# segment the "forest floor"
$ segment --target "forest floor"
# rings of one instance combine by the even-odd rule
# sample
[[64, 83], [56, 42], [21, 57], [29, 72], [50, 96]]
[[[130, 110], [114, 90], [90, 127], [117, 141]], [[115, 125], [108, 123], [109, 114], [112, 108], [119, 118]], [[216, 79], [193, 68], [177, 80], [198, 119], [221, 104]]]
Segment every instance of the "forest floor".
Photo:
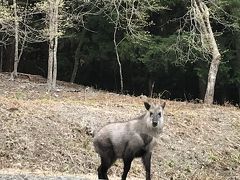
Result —
[[[110, 122], [123, 121], [128, 120], [142, 114], [144, 110], [143, 101], [145, 100], [159, 103], [163, 101], [158, 99], [148, 99], [117, 94], [104, 91], [99, 91], [91, 88], [59, 81], [56, 92], [48, 93], [44, 78], [31, 75], [21, 77], [11, 82], [9, 74], [0, 74], [0, 174], [30, 174], [41, 176], [73, 176], [91, 179], [97, 179], [96, 170], [100, 162], [98, 157], [93, 148], [91, 132]], [[152, 157], [152, 179], [185, 179], [240, 180], [240, 108], [228, 105], [223, 106], [198, 104], [166, 100], [165, 115], [165, 126]], [[129, 174], [129, 179], [144, 179], [145, 175], [140, 159], [135, 159]], [[109, 171], [110, 179], [120, 179], [123, 165], [119, 159]]]

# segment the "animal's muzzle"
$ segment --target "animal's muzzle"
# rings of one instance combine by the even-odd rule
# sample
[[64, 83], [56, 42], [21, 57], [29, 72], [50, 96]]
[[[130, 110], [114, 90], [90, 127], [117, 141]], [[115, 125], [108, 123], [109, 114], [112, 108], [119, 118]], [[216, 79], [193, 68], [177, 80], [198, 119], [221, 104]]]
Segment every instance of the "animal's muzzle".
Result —
[[153, 121], [152, 123], [153, 127], [155, 127], [159, 124], [158, 123], [157, 121]]

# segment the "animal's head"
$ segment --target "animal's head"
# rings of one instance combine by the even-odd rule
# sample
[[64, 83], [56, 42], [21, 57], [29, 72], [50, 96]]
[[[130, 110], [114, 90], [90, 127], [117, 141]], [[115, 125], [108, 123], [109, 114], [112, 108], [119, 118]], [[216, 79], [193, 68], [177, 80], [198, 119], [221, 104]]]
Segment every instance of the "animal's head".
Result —
[[147, 122], [149, 127], [161, 129], [163, 128], [164, 118], [164, 108], [166, 104], [164, 101], [164, 103], [160, 105], [150, 104], [146, 102], [144, 102], [145, 107], [147, 110], [148, 111], [146, 116], [147, 118]]

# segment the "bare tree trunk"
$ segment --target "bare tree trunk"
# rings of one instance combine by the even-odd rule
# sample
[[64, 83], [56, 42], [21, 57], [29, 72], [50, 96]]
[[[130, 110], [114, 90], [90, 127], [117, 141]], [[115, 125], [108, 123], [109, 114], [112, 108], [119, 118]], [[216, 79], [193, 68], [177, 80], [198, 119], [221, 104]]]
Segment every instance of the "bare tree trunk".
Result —
[[54, 58], [53, 65], [53, 86], [54, 90], [56, 88], [57, 72], [57, 55], [58, 39], [58, 34], [57, 36], [58, 30], [58, 11], [59, 1], [57, 1], [54, 6], [54, 35], [55, 33], [54, 41], [55, 45], [54, 43], [54, 55], [53, 60]]
[[[78, 70], [79, 65], [80, 61], [79, 63], [80, 59], [76, 57], [76, 53], [75, 51], [74, 65], [71, 77], [70, 82], [73, 83], [75, 82], [76, 77]], [[80, 42], [79, 43], [80, 45]], [[79, 45], [78, 46], [79, 48]]]
[[214, 54], [211, 63], [208, 76], [208, 80], [206, 92], [204, 99], [204, 102], [208, 104], [212, 104], [214, 100], [214, 94], [216, 79], [219, 66], [221, 58], [221, 56], [219, 52], [218, 54]]
[[58, 34], [57, 36], [58, 30], [58, 14], [59, 2], [58, 0], [56, 1], [49, 0], [48, 3], [49, 1], [49, 48], [48, 67], [48, 77], [47, 81], [48, 87], [48, 91], [54, 90], [56, 88], [57, 70], [57, 54], [58, 38]]
[[116, 56], [119, 67], [119, 71], [120, 81], [120, 92], [123, 93], [123, 78], [122, 71], [122, 67], [118, 51], [118, 45], [116, 41], [117, 26], [119, 25], [116, 25], [114, 32], [114, 43]]
[[114, 5], [116, 12], [116, 19], [114, 23], [115, 24], [113, 38], [114, 45], [116, 57], [119, 68], [120, 84], [120, 92], [123, 93], [123, 89], [124, 87], [123, 82], [122, 67], [118, 51], [118, 47], [119, 43], [118, 44], [116, 39], [117, 37], [117, 31], [120, 24], [120, 14], [119, 10], [121, 5], [122, 0], [119, 1], [114, 1]]
[[56, 88], [57, 74], [57, 51], [58, 41], [58, 37], [55, 37], [54, 40], [55, 40], [54, 49], [53, 64], [53, 77], [52, 86], [54, 90]]
[[210, 65], [210, 70], [209, 68], [207, 87], [204, 99], [204, 102], [208, 104], [212, 104], [214, 99], [214, 92], [217, 74], [221, 58], [221, 55], [218, 48], [212, 29], [209, 18], [209, 10], [205, 3], [201, 0], [192, 0], [192, 3], [194, 7], [194, 13], [195, 19], [199, 26], [200, 31], [202, 40], [205, 47], [204, 48], [208, 49], [209, 53], [212, 55], [212, 59]]
[[74, 65], [74, 66], [70, 82], [73, 83], [75, 82], [76, 77], [79, 66], [80, 60], [80, 55], [81, 49], [83, 42], [84, 37], [86, 32], [86, 29], [83, 29], [79, 40], [78, 46], [75, 52]]
[[53, 25], [54, 7], [53, 7], [54, 5], [52, 1], [49, 1], [49, 48], [48, 65], [48, 76], [47, 81], [48, 87], [48, 91], [51, 91], [52, 90], [53, 76], [53, 65], [54, 57], [53, 59], [54, 53], [54, 29]]
[[209, 18], [209, 14], [207, 6], [204, 4], [205, 5], [204, 7], [207, 11], [207, 15], [205, 19], [207, 28], [209, 35], [208, 33], [209, 38], [210, 48], [212, 51], [212, 60], [210, 66], [208, 77], [208, 80], [206, 92], [204, 100], [204, 102], [208, 104], [212, 104], [214, 100], [214, 94], [216, 79], [221, 59], [221, 55], [218, 48], [212, 29]]
[[11, 72], [11, 77], [12, 81], [15, 77], [17, 77], [18, 66], [19, 62], [18, 52], [19, 38], [19, 25], [17, 11], [17, 5], [16, 0], [13, 0], [14, 16], [14, 22], [15, 28], [14, 26], [15, 36], [15, 48], [14, 63], [14, 68], [12, 74]]
[[54, 51], [53, 53], [54, 45], [53, 41], [54, 40], [50, 39], [49, 46], [49, 50], [48, 65], [48, 76], [47, 81], [48, 87], [48, 91], [51, 91], [52, 90], [53, 76], [53, 57]]
[[[24, 48], [27, 38], [27, 28], [25, 25], [24, 32], [24, 36], [21, 46], [20, 52], [18, 58], [20, 62], [21, 57], [23, 53]], [[23, 23], [25, 24], [26, 22], [27, 11], [28, 5], [28, 0], [26, 2], [25, 8], [24, 19]]]
[[153, 92], [155, 84], [155, 81], [152, 80], [152, 75], [149, 74], [148, 81], [148, 96], [151, 98], [153, 98]]

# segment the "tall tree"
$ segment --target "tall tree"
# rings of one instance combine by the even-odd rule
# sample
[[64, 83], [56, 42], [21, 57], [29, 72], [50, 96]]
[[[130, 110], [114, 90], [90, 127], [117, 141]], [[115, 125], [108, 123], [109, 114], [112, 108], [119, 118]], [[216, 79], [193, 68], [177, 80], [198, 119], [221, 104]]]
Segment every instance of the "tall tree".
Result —
[[117, 39], [117, 35], [118, 29], [120, 26], [120, 7], [122, 3], [122, 0], [118, 1], [113, 1], [114, 8], [116, 12], [116, 17], [114, 23], [113, 21], [114, 25], [114, 30], [113, 39], [115, 51], [117, 62], [119, 66], [119, 70], [120, 84], [120, 92], [123, 93], [124, 84], [123, 83], [122, 66], [120, 59], [119, 54], [118, 46], [120, 42], [118, 44]]
[[212, 58], [208, 75], [208, 79], [206, 93], [205, 92], [204, 102], [208, 104], [212, 104], [214, 99], [214, 92], [217, 74], [218, 71], [221, 58], [221, 55], [213, 33], [212, 27], [209, 18], [209, 9], [206, 5], [202, 0], [192, 0], [192, 7], [193, 9], [195, 22], [196, 22], [201, 35], [201, 37], [204, 43], [203, 44], [207, 50], [208, 50], [212, 57]]
[[[210, 67], [208, 73], [208, 78], [206, 92], [205, 90], [204, 102], [208, 104], [212, 104], [214, 99], [214, 94], [216, 79], [221, 59], [221, 55], [214, 35], [210, 21], [210, 16], [209, 7], [207, 6], [205, 1], [201, 0], [191, 0], [190, 7], [187, 13], [183, 18], [185, 22], [181, 27], [179, 31], [179, 35], [183, 37], [178, 39], [184, 39], [187, 44], [187, 48], [183, 47], [188, 51], [179, 59], [183, 59], [187, 61], [191, 61], [190, 59], [198, 60], [202, 58], [207, 60], [211, 59], [210, 62]], [[177, 52], [179, 47], [183, 45], [178, 44]], [[186, 34], [186, 29], [188, 26], [188, 31]], [[211, 2], [214, 3], [216, 2]]]
[[36, 29], [35, 28], [32, 23], [34, 22], [33, 14], [40, 14], [41, 12], [36, 11], [35, 7], [29, 8], [29, 2], [28, 0], [24, 1], [17, 0], [13, 0], [12, 3], [13, 3], [12, 7], [14, 23], [12, 24], [12, 28], [7, 29], [7, 35], [10, 37], [14, 37], [14, 55], [13, 70], [11, 74], [11, 79], [13, 80], [18, 74], [18, 66], [25, 47], [27, 47], [24, 45], [28, 42], [29, 43], [42, 41], [45, 39], [40, 31]]
[[57, 70], [57, 56], [58, 38], [58, 23], [59, 17], [58, 10], [62, 2], [61, 0], [48, 0], [48, 5], [49, 9], [48, 14], [48, 21], [49, 45], [48, 67], [48, 78], [47, 76], [48, 90], [50, 91], [55, 89], [56, 88]]
[[14, 17], [14, 26], [15, 42], [15, 48], [14, 63], [14, 69], [12, 73], [11, 74], [11, 78], [13, 81], [14, 77], [17, 77], [17, 72], [19, 61], [19, 54], [18, 52], [19, 48], [18, 50], [19, 44], [19, 20], [18, 20], [19, 18], [17, 12], [17, 4], [16, 0], [13, 0]]

